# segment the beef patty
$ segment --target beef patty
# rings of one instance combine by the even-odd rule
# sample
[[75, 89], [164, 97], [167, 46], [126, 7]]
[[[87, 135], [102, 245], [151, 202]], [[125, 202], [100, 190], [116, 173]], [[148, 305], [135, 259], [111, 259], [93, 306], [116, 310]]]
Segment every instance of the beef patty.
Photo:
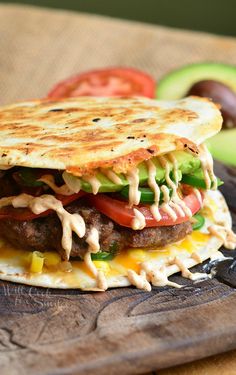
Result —
[[[83, 257], [88, 249], [88, 245], [85, 240], [91, 227], [94, 226], [98, 229], [100, 246], [102, 251], [117, 253], [126, 247], [142, 247], [149, 248], [155, 246], [163, 246], [167, 244], [179, 241], [192, 231], [192, 227], [190, 222], [169, 226], [146, 228], [142, 230], [134, 230], [120, 226], [94, 208], [87, 204], [85, 199], [74, 202], [66, 207], [67, 211], [71, 213], [77, 213], [83, 216], [86, 224], [86, 232], [85, 237], [80, 239], [76, 234], [73, 234], [73, 242], [72, 246], [71, 257]], [[64, 259], [66, 258], [65, 251], [61, 246], [62, 230], [60, 221], [55, 213], [48, 216], [28, 221], [19, 221], [11, 219], [0, 220], [0, 235], [6, 239], [15, 246], [19, 247], [23, 247], [29, 250], [48, 251], [54, 249], [58, 251]]]

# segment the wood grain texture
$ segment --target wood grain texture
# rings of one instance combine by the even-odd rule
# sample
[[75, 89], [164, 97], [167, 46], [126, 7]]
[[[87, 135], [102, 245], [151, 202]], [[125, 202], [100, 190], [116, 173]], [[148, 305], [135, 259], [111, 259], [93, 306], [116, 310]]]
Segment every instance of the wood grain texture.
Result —
[[234, 350], [229, 352], [220, 354], [210, 357], [195, 361], [190, 363], [177, 366], [166, 369], [160, 370], [151, 374], [145, 374], [148, 375], [207, 375], [236, 375], [236, 351]]
[[[51, 290], [20, 285], [4, 282], [0, 283], [0, 358], [1, 374], [39, 374], [44, 375], [71, 374], [139, 374], [191, 361], [236, 348], [236, 290], [231, 286], [228, 273], [226, 283], [221, 271], [220, 279], [207, 280], [196, 284], [176, 276], [171, 278], [186, 285], [183, 289], [163, 288], [154, 288], [150, 294], [131, 287], [111, 290], [104, 293], [93, 294], [76, 291]], [[234, 206], [235, 202], [235, 193], [232, 187], [235, 183], [234, 171], [217, 164], [218, 175], [223, 176], [226, 182], [223, 188], [229, 200], [235, 222]], [[236, 274], [234, 267], [231, 273], [232, 284]]]

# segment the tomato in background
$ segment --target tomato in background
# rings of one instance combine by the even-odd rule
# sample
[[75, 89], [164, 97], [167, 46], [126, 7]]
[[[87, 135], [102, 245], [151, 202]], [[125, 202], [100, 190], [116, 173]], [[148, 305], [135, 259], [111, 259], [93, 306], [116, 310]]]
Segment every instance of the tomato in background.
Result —
[[84, 96], [143, 96], [151, 98], [155, 97], [156, 84], [152, 77], [145, 73], [133, 68], [107, 68], [85, 72], [66, 79], [60, 82], [49, 92], [48, 97], [53, 98], [73, 97]]

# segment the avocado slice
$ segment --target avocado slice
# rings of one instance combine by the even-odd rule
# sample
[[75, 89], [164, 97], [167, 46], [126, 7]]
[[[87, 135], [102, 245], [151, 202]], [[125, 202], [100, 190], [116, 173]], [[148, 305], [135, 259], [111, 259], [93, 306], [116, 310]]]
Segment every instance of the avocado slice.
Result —
[[[115, 184], [115, 183], [108, 179], [105, 175], [100, 172], [99, 171], [96, 175], [96, 177], [99, 181], [101, 184], [99, 191], [100, 193], [109, 192], [116, 192], [122, 189], [122, 187], [127, 185], [128, 183], [128, 181], [123, 177], [125, 176], [119, 175], [119, 176], [122, 182], [122, 184], [120, 185]], [[90, 183], [82, 179], [81, 180], [81, 189], [86, 192], [91, 193], [92, 191], [92, 189]]]
[[[178, 170], [183, 174], [187, 174], [199, 168], [201, 164], [200, 160], [199, 159], [184, 151], [174, 151], [173, 154], [175, 157], [177, 161], [178, 165]], [[155, 156], [152, 160], [155, 165], [157, 169], [156, 178], [157, 183], [161, 183], [165, 181], [165, 169], [161, 167], [157, 157], [156, 159]], [[148, 171], [145, 163], [143, 162], [138, 166], [139, 170], [139, 180], [140, 186], [145, 185], [148, 179]], [[173, 170], [173, 166], [172, 163], [169, 163], [171, 172]]]
[[[174, 151], [173, 154], [177, 161], [180, 173], [182, 174], [186, 174], [190, 173], [199, 168], [201, 163], [199, 159], [188, 153], [184, 151]], [[116, 192], [121, 190], [121, 189], [129, 184], [127, 180], [124, 176], [120, 174], [118, 175], [122, 182], [120, 185], [115, 184], [104, 175], [100, 171], [96, 175], [101, 184], [99, 191], [100, 193], [105, 192]], [[140, 186], [145, 185], [148, 179], [148, 171], [145, 162], [138, 165], [139, 173], [139, 180]], [[159, 184], [165, 181], [165, 169], [161, 167], [157, 157], [151, 158], [157, 168], [156, 179]], [[92, 189], [90, 183], [86, 181], [81, 178], [80, 181], [82, 190], [91, 193]], [[170, 170], [173, 170], [173, 166], [170, 162]]]
[[[185, 174], [182, 175], [182, 179], [181, 182], [182, 182], [195, 187], [200, 188], [206, 189], [206, 184], [205, 182], [203, 170], [200, 168], [193, 172], [185, 175]], [[223, 183], [217, 176], [217, 185], [218, 187], [222, 185]], [[212, 188], [213, 186], [213, 182], [211, 186]]]
[[210, 62], [205, 62], [203, 63], [198, 63], [186, 65], [179, 69], [173, 71], [164, 76], [159, 82], [157, 87], [156, 96], [158, 99], [169, 100], [174, 100], [179, 99], [185, 97], [188, 92], [193, 85], [197, 82], [204, 80], [213, 80], [221, 82], [228, 86], [236, 93], [236, 66], [227, 64]]

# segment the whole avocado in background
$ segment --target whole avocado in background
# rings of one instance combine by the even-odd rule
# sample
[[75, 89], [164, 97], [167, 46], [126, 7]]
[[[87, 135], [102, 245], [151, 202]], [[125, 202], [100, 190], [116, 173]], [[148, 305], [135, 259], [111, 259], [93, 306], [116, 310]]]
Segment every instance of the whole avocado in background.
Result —
[[206, 62], [202, 63], [189, 64], [171, 72], [163, 77], [159, 82], [156, 93], [157, 99], [170, 100], [179, 99], [191, 95], [211, 98], [215, 102], [220, 104], [223, 118], [223, 129], [231, 129], [222, 131], [208, 141], [208, 145], [212, 153], [215, 158], [229, 164], [236, 166], [236, 150], [235, 146], [236, 142], [236, 66], [221, 63]]

